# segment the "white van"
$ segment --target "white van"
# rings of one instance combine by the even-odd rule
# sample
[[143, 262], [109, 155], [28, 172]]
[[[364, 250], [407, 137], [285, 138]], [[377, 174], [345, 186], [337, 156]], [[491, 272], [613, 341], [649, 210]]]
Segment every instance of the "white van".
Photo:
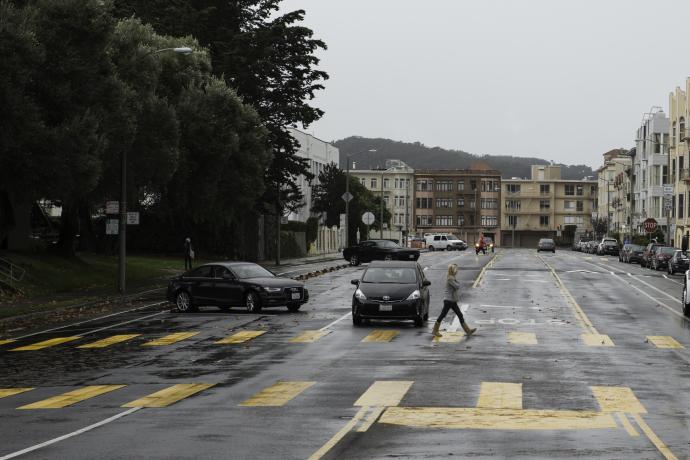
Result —
[[467, 244], [463, 241], [459, 239], [454, 235], [450, 234], [425, 234], [425, 242], [427, 247], [430, 251], [441, 250], [462, 250], [467, 249]]

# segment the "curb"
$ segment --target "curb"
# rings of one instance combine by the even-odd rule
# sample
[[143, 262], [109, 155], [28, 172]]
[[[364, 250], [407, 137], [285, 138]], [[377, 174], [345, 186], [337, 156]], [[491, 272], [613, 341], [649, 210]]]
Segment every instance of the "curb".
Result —
[[340, 264], [342, 265], [333, 266], [319, 270], [318, 270], [304, 274], [299, 275], [295, 277], [292, 277], [292, 279], [301, 281], [305, 280], [325, 274], [331, 272], [349, 267], [349, 264]]

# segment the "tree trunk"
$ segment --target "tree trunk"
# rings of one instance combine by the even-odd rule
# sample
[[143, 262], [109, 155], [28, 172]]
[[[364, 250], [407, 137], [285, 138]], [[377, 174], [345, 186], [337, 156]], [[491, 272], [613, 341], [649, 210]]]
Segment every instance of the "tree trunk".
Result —
[[60, 223], [60, 234], [57, 249], [59, 253], [65, 257], [75, 257], [75, 250], [76, 236], [79, 231], [79, 220], [78, 207], [72, 203], [65, 201], [63, 201], [62, 212]]

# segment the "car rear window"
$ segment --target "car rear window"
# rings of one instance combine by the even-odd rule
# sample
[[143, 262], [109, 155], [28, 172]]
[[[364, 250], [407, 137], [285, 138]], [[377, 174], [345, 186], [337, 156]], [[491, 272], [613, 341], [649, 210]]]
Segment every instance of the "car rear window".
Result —
[[609, 246], [617, 246], [617, 242], [615, 241], [610, 241], [606, 240], [608, 241], [604, 241], [604, 245]]
[[367, 269], [363, 276], [362, 281], [366, 283], [384, 283], [407, 284], [411, 284], [416, 283], [416, 274], [414, 268], [397, 267], [372, 267]]
[[675, 249], [673, 248], [668, 248], [664, 247], [666, 248], [661, 248], [659, 251], [660, 253], [672, 255], [675, 253]]

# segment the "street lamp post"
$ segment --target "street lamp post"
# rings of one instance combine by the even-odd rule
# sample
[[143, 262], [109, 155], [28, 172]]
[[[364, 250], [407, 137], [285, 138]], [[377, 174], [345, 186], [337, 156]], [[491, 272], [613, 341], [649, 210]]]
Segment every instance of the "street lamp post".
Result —
[[347, 198], [345, 201], [346, 202], [345, 209], [345, 247], [349, 247], [349, 203], [350, 199], [349, 184], [350, 174], [349, 176], [350, 166], [350, 158], [357, 155], [367, 152], [376, 152], [376, 149], [368, 149], [346, 155], [346, 190], [345, 194]]
[[[121, 200], [119, 206], [119, 216], [118, 239], [119, 247], [118, 270], [118, 290], [120, 294], [124, 294], [126, 290], [126, 237], [127, 215], [127, 149], [123, 149], [121, 157]], [[165, 48], [149, 52], [139, 58], [137, 61], [147, 56], [163, 52], [170, 51], [179, 54], [187, 55], [193, 52], [192, 48], [186, 47], [176, 47], [174, 48]]]

